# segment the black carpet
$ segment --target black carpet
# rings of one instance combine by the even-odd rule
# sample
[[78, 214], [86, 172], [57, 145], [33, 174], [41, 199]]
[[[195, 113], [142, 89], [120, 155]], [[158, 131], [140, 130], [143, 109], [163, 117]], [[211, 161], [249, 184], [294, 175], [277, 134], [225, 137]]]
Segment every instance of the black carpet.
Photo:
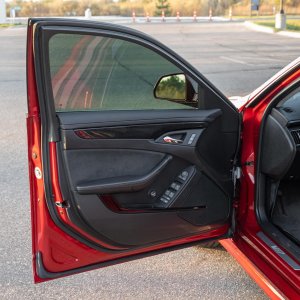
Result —
[[272, 218], [272, 222], [280, 229], [285, 233], [292, 238], [298, 243], [300, 243], [300, 182], [281, 182], [279, 189], [276, 203], [273, 211]]

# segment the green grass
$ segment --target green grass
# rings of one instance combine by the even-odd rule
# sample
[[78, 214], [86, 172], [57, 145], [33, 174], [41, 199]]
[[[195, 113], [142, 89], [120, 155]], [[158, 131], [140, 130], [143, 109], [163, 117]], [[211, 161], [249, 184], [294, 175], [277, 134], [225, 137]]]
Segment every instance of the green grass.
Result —
[[[292, 31], [300, 31], [300, 20], [287, 20], [286, 29]], [[274, 20], [272, 21], [263, 21], [253, 22], [258, 25], [265, 26], [273, 28], [275, 28], [275, 22]]]
[[0, 24], [0, 28], [5, 28], [13, 26], [11, 25], [13, 24], [4, 23], [2, 24]]
[[[258, 15], [258, 16], [254, 14], [252, 16], [248, 15], [233, 15], [233, 18], [236, 19], [245, 19], [249, 20], [254, 19], [273, 19], [274, 17], [274, 15]], [[225, 15], [225, 17], [228, 17], [228, 15]]]
[[275, 28], [275, 21], [256, 21], [258, 22], [253, 22], [258, 25], [263, 26], [274, 28]]
[[0, 28], [6, 28], [16, 26], [23, 25], [20, 23], [13, 23], [15, 24], [9, 23], [0, 23]]
[[[272, 15], [257, 15], [255, 14], [257, 13], [253, 12], [251, 17], [248, 13], [248, 15], [233, 15], [233, 18], [238, 19], [245, 19], [249, 20], [254, 19], [262, 19], [268, 21], [269, 19], [274, 21], [275, 17], [272, 13]], [[292, 19], [299, 17], [299, 15], [287, 15], [287, 18]], [[229, 15], [227, 14], [226, 14], [225, 17]]]

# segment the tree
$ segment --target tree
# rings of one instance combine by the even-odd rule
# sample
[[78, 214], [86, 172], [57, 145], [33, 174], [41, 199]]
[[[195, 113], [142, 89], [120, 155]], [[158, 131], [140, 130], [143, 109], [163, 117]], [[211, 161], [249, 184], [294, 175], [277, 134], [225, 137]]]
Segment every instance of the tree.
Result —
[[155, 14], [157, 15], [161, 15], [162, 13], [163, 10], [165, 14], [165, 16], [166, 16], [170, 14], [170, 3], [169, 5], [168, 0], [157, 0], [156, 5], [156, 10]]
[[164, 77], [159, 83], [156, 89], [156, 93], [154, 94], [158, 95], [158, 98], [167, 99], [172, 99], [185, 100], [186, 98], [186, 82], [185, 77], [182, 73], [177, 75], [172, 75]]

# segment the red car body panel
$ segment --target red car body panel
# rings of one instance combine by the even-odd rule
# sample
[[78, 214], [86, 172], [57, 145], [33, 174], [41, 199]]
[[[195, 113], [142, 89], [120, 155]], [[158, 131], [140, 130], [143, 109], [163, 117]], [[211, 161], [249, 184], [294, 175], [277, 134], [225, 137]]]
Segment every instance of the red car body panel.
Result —
[[[240, 195], [236, 207], [236, 231], [232, 239], [221, 241], [222, 245], [238, 260], [250, 275], [271, 298], [278, 299], [284, 296], [293, 299], [299, 298], [300, 292], [300, 272], [292, 269], [273, 251], [256, 236], [262, 229], [257, 219], [255, 208], [255, 166], [257, 155], [261, 123], [264, 113], [270, 102], [278, 93], [300, 77], [300, 64], [298, 60], [278, 74], [258, 90], [251, 94], [248, 102], [240, 110], [243, 114], [243, 124], [241, 158], [242, 173]], [[28, 30], [27, 65], [28, 113], [27, 120], [28, 142], [28, 153], [31, 203], [32, 239], [34, 280], [36, 283], [51, 280], [40, 278], [36, 272], [36, 253], [44, 253], [43, 259], [44, 267], [50, 272], [62, 272], [61, 276], [69, 275], [66, 271], [86, 266], [90, 269], [105, 266], [105, 262], [115, 260], [111, 264], [133, 259], [138, 254], [154, 255], [162, 249], [206, 239], [211, 239], [224, 235], [229, 230], [228, 226], [223, 226], [216, 230], [207, 233], [132, 251], [113, 253], [119, 248], [113, 248], [108, 252], [101, 252], [91, 248], [70, 236], [58, 227], [53, 221], [49, 213], [45, 198], [43, 179], [35, 176], [36, 172], [43, 174], [41, 139], [41, 120], [39, 114], [39, 108], [34, 64], [33, 41], [33, 29], [30, 25]], [[51, 175], [54, 197], [58, 203], [63, 202], [59, 185], [56, 152], [56, 144], [51, 141], [50, 146]], [[57, 207], [61, 222], [69, 227], [79, 231], [70, 221], [63, 207]], [[93, 239], [85, 233], [81, 232], [87, 238], [100, 244], [104, 242]], [[276, 86], [269, 91], [268, 90], [275, 82]], [[245, 163], [252, 161], [251, 165]], [[87, 270], [82, 268], [79, 272]]]
[[[241, 181], [239, 203], [236, 216], [236, 232], [233, 239], [236, 246], [278, 287], [285, 296], [292, 300], [300, 297], [300, 272], [294, 270], [290, 267], [271, 249], [262, 240], [257, 237], [257, 233], [263, 230], [258, 221], [255, 208], [256, 188], [255, 182], [256, 178], [255, 170], [257, 154], [259, 143], [260, 129], [264, 114], [271, 100], [279, 93], [298, 79], [300, 78], [300, 60], [298, 59], [288, 66], [282, 71], [276, 75], [259, 89], [254, 92], [247, 103], [241, 109], [243, 116], [243, 122], [242, 141], [241, 156], [242, 176]], [[275, 81], [276, 87], [271, 89], [265, 96], [264, 93]], [[250, 104], [257, 102], [253, 108]], [[246, 162], [253, 162], [250, 165]]]

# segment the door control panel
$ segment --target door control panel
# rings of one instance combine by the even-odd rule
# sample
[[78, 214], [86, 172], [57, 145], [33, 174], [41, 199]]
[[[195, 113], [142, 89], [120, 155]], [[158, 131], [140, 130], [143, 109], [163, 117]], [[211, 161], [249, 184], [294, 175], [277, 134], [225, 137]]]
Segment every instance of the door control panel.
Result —
[[193, 176], [195, 172], [195, 167], [191, 166], [181, 171], [181, 173], [177, 175], [175, 179], [160, 197], [159, 199], [159, 203], [157, 203], [157, 206], [166, 208], [171, 206], [171, 204], [175, 202], [175, 200], [179, 198], [180, 195], [190, 180]]

